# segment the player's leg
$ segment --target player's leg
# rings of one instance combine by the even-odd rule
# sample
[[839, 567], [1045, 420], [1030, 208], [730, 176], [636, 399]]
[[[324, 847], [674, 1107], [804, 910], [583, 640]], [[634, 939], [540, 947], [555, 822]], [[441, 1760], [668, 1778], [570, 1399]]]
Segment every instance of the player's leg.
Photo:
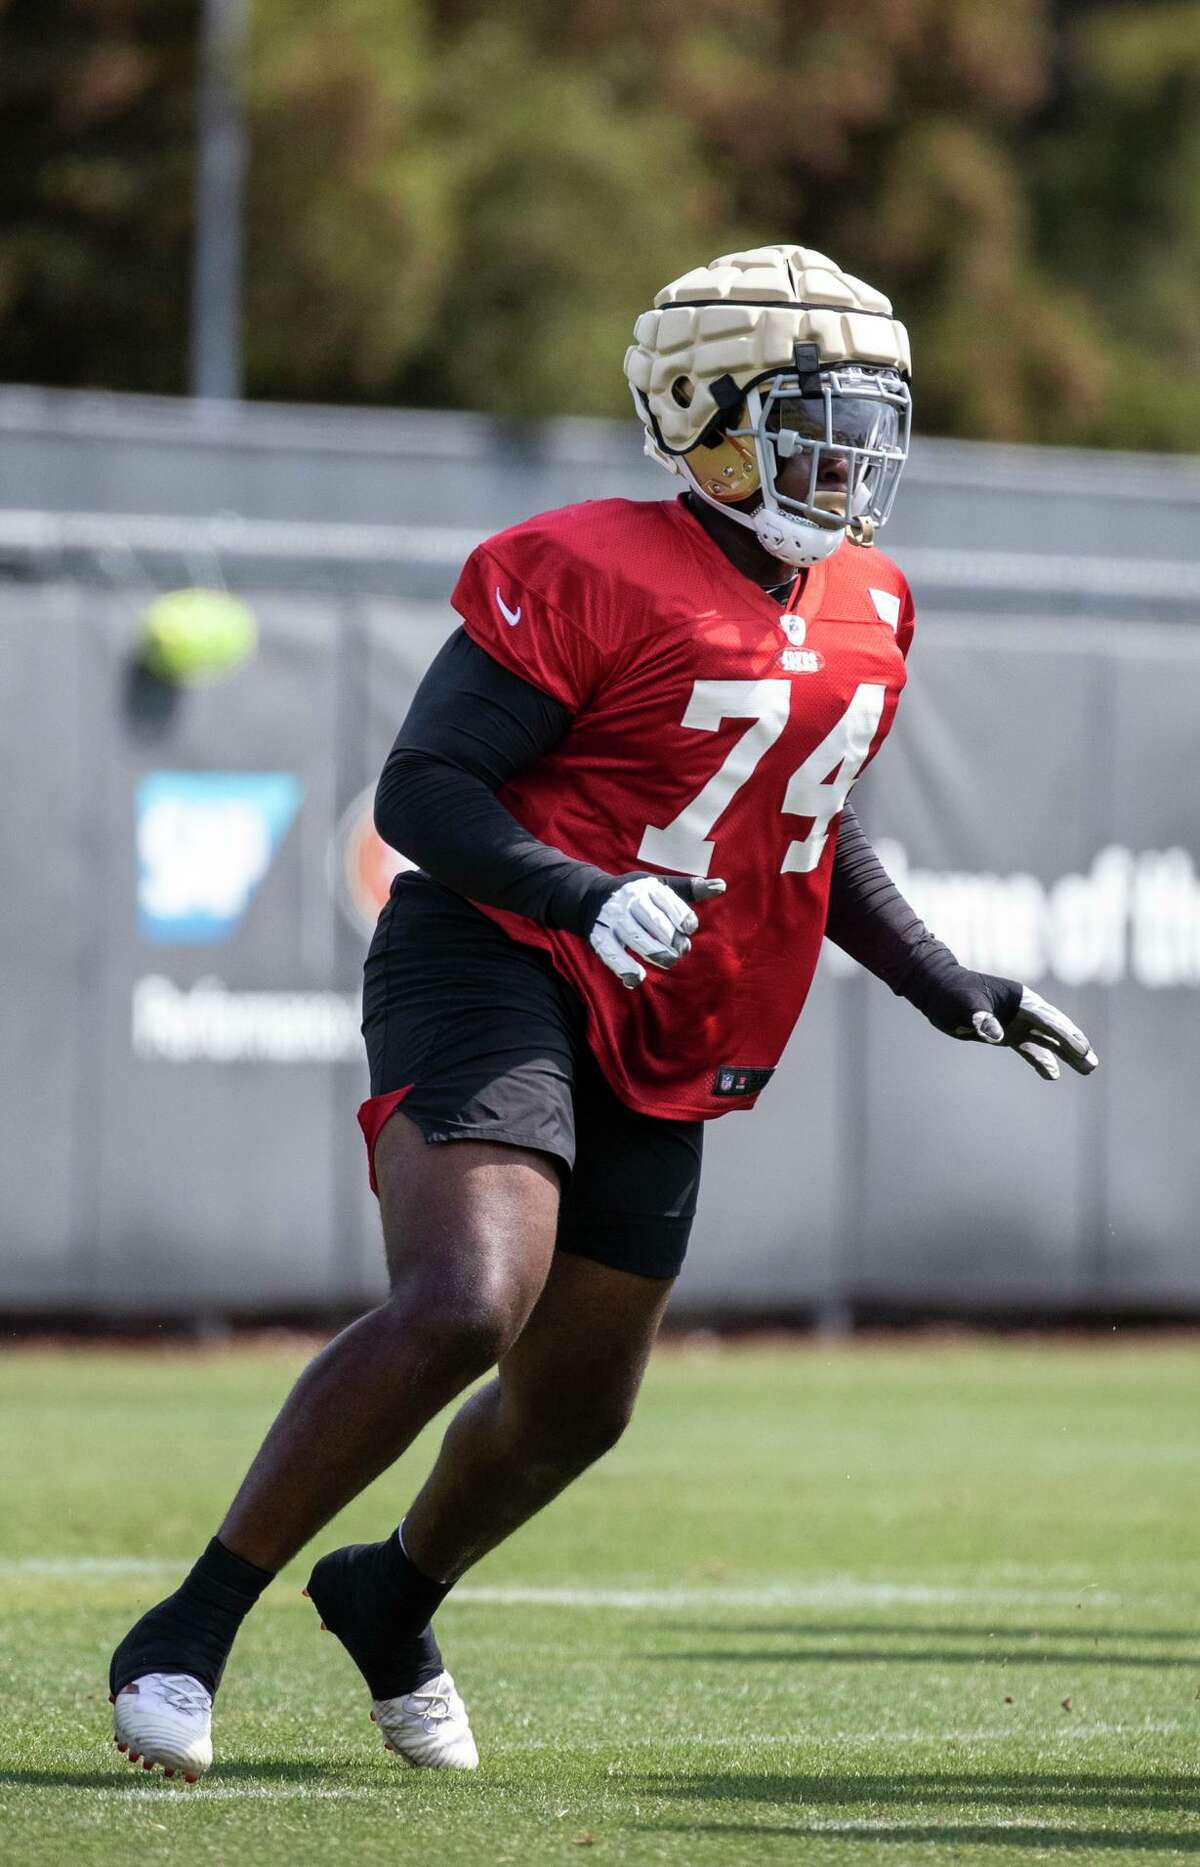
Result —
[[[588, 1056], [580, 1056], [575, 1089], [577, 1161], [562, 1204], [556, 1260], [534, 1312], [514, 1347], [501, 1359], [497, 1379], [463, 1405], [449, 1429], [433, 1472], [404, 1521], [402, 1545], [395, 1533], [380, 1544], [334, 1552], [317, 1564], [309, 1586], [325, 1620], [331, 1617], [367, 1679], [384, 1733], [407, 1756], [431, 1734], [411, 1678], [433, 1629], [423, 1623], [465, 1569], [541, 1508], [616, 1440], [628, 1420], [673, 1279], [682, 1261], [695, 1209], [700, 1169], [702, 1124], [659, 1121], [635, 1114], [619, 1103]], [[353, 1571], [364, 1562], [390, 1565], [391, 1590], [372, 1580], [369, 1611]], [[440, 1705], [437, 1732], [452, 1741], [456, 1726], [470, 1739], [458, 1695], [452, 1707]], [[408, 1567], [409, 1581], [401, 1581], [397, 1553]]]
[[[117, 1650], [111, 1670], [118, 1738], [134, 1739], [141, 1711], [165, 1762], [171, 1726], [203, 1731], [189, 1755], [207, 1762], [210, 1703], [237, 1628], [273, 1574], [336, 1510], [390, 1464], [430, 1416], [501, 1355], [519, 1331], [541, 1287], [552, 1252], [559, 1199], [559, 1169], [574, 1158], [570, 1087], [574, 1067], [568, 1013], [549, 962], [512, 942], [480, 913], [424, 880], [403, 877], [381, 919], [366, 967], [363, 1009], [373, 1096], [362, 1113], [377, 1167], [392, 1288], [389, 1300], [337, 1338], [302, 1377], [255, 1461], [224, 1524], [176, 1595], [144, 1617]], [[386, 1116], [403, 1092], [403, 1112]]]
[[434, 1469], [404, 1518], [404, 1541], [411, 1558], [424, 1572], [449, 1583], [556, 1497], [571, 1481], [615, 1444], [629, 1421], [673, 1280], [643, 1276], [560, 1252], [528, 1325], [500, 1364], [497, 1376], [461, 1406], [447, 1431]]
[[396, 1458], [437, 1411], [500, 1357], [519, 1333], [545, 1280], [553, 1249], [559, 1199], [558, 1173], [548, 1158], [516, 1148], [486, 1143], [430, 1148], [416, 1125], [397, 1112], [379, 1137], [376, 1150], [392, 1291], [387, 1301], [341, 1333], [303, 1373], [268, 1434], [219, 1532], [176, 1594], [144, 1615], [117, 1648], [110, 1670], [117, 1743], [134, 1760], [195, 1776], [211, 1763], [210, 1705], [240, 1623], [276, 1569], [290, 1559], [335, 1513]]
[[505, 1145], [467, 1142], [432, 1148], [401, 1109], [388, 1120], [376, 1144], [375, 1159], [391, 1291], [388, 1301], [341, 1333], [304, 1371], [270, 1430], [217, 1534], [225, 1548], [271, 1572], [283, 1567], [333, 1516], [396, 1460], [431, 1417], [495, 1362], [518, 1337], [544, 1283], [552, 1255], [559, 1201], [558, 1173], [549, 1158]]

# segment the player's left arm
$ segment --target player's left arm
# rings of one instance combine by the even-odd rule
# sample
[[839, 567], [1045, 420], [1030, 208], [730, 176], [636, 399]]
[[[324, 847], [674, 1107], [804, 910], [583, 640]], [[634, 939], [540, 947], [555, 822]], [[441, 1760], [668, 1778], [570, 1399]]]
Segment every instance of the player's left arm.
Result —
[[862, 829], [851, 804], [843, 808], [833, 867], [826, 936], [921, 1011], [939, 1031], [957, 1038], [1014, 1048], [1045, 1080], [1057, 1080], [1063, 1060], [1080, 1074], [1090, 1074], [1099, 1060], [1083, 1032], [1062, 1012], [1020, 982], [963, 967], [952, 952], [930, 932], [895, 886]]

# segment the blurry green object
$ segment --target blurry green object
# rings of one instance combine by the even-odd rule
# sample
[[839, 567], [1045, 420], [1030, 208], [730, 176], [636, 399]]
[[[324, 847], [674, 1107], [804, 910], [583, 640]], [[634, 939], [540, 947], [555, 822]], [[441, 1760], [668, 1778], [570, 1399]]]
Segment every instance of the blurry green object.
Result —
[[255, 615], [243, 601], [223, 591], [200, 588], [190, 588], [164, 594], [153, 602], [145, 613], [145, 629], [141, 651], [142, 664], [158, 678], [182, 685], [199, 685], [218, 679], [251, 659], [257, 650], [258, 632]]

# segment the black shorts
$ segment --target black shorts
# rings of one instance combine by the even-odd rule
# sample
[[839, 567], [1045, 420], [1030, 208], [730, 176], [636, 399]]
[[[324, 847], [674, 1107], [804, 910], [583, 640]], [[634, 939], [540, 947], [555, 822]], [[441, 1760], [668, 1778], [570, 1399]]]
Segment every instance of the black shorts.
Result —
[[587, 1044], [584, 1005], [542, 950], [515, 941], [478, 909], [419, 873], [399, 875], [379, 922], [365, 965], [363, 1030], [370, 1069], [371, 1099], [359, 1110], [374, 1182], [373, 1151], [378, 1132], [399, 1106], [431, 1144], [463, 1140], [501, 1142], [551, 1155], [559, 1164], [563, 1185], [556, 1248], [652, 1278], [674, 1278], [682, 1265], [696, 1206], [700, 1175], [703, 1123], [648, 1117], [625, 1106], [607, 1084]]

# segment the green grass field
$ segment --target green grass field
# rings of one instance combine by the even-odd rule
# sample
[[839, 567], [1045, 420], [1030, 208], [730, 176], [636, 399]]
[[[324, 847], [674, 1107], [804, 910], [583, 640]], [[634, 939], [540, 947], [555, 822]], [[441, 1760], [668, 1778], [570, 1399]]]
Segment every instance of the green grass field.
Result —
[[[638, 1419], [617, 1452], [468, 1579], [438, 1619], [443, 1646], [472, 1712], [483, 1761], [477, 1777], [413, 1773], [382, 1753], [359, 1677], [299, 1593], [306, 1565], [281, 1577], [243, 1633], [217, 1706], [217, 1766], [195, 1789], [142, 1777], [113, 1750], [104, 1672], [110, 1648], [137, 1611], [170, 1588], [209, 1533], [304, 1352], [295, 1345], [235, 1353], [15, 1352], [0, 1362], [1, 1606], [0, 1858], [6, 1863], [188, 1862], [223, 1867], [306, 1867], [307, 1862], [565, 1862], [586, 1855], [624, 1863], [804, 1863], [1173, 1859], [1200, 1852], [1200, 1344], [1111, 1346], [947, 1343], [833, 1348], [670, 1349], [656, 1359]], [[319, 1544], [380, 1535], [396, 1518], [431, 1450], [428, 1439]]]

